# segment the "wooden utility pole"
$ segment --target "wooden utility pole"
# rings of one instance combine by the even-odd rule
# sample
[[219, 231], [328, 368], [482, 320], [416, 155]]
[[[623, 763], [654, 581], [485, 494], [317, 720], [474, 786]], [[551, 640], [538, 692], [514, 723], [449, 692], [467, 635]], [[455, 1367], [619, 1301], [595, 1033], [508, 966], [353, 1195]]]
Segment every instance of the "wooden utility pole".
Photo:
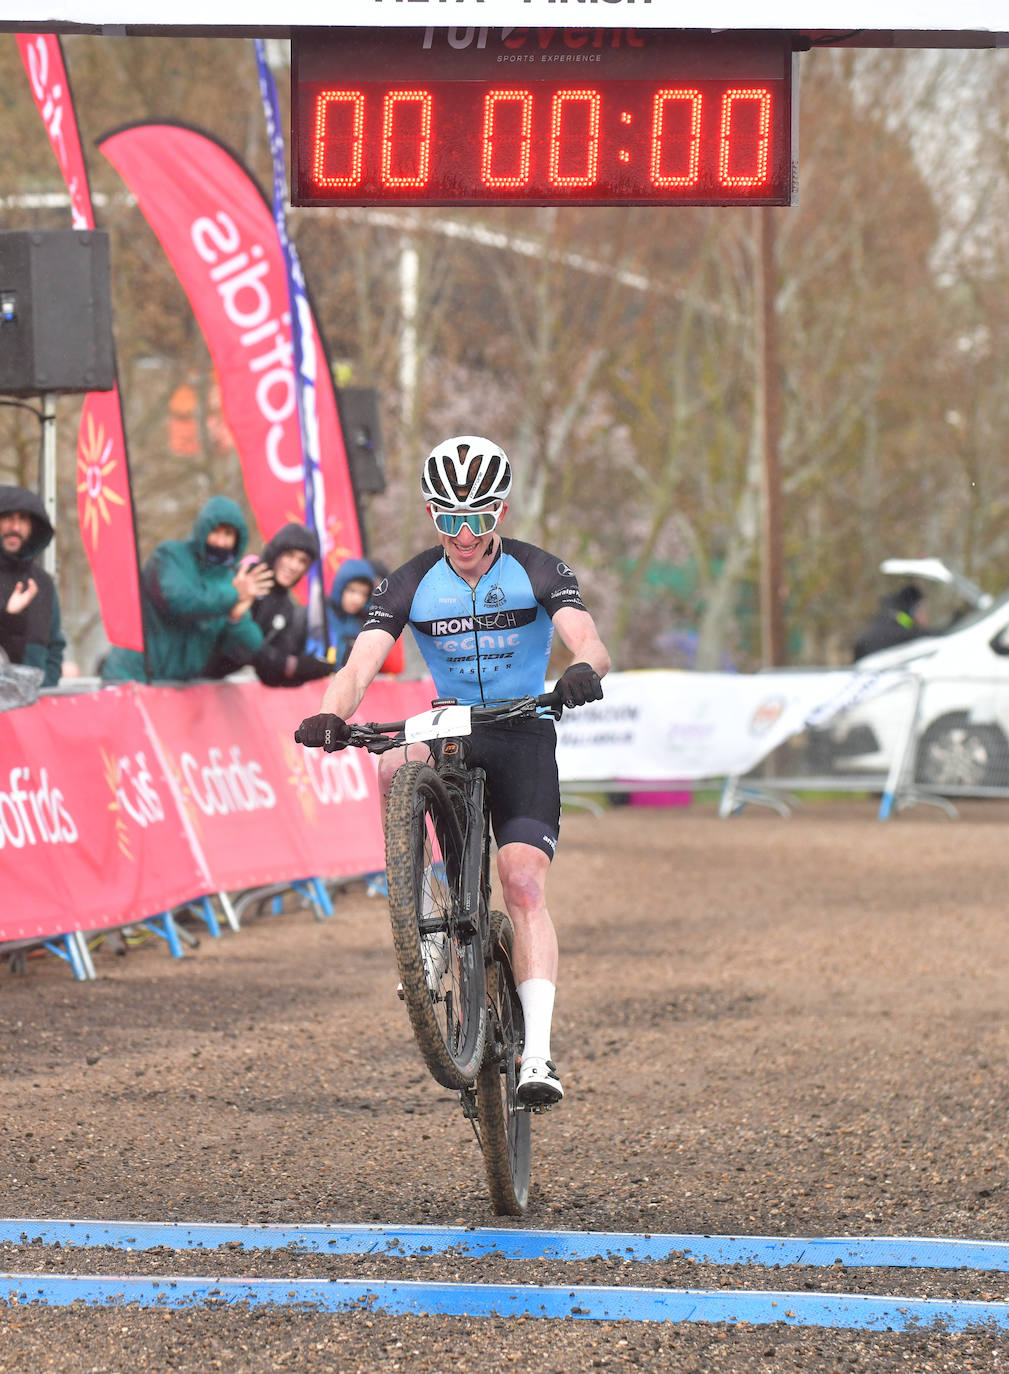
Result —
[[757, 276], [756, 326], [757, 338], [757, 385], [761, 403], [762, 494], [760, 603], [761, 607], [761, 660], [764, 667], [782, 666], [785, 662], [784, 589], [781, 507], [780, 446], [781, 386], [776, 302], [777, 286], [775, 239], [775, 210], [769, 206], [758, 209], [759, 262]]

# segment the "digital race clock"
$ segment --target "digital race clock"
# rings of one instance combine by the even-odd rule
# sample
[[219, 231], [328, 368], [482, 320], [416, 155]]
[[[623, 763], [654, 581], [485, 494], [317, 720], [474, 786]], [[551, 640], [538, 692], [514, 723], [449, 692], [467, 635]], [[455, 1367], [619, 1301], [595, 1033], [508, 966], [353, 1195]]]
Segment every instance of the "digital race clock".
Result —
[[789, 36], [782, 33], [582, 29], [295, 29], [292, 39], [292, 203], [303, 206], [374, 205], [781, 205], [795, 202], [793, 54]]

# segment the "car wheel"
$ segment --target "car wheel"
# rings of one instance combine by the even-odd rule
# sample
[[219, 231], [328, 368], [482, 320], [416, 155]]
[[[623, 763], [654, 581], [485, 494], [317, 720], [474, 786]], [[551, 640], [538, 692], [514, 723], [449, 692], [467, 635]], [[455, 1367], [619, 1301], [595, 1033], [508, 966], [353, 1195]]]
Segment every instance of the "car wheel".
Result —
[[937, 786], [988, 787], [1009, 785], [1009, 742], [998, 727], [970, 724], [966, 713], [956, 713], [934, 722], [920, 739], [917, 752], [916, 781]]

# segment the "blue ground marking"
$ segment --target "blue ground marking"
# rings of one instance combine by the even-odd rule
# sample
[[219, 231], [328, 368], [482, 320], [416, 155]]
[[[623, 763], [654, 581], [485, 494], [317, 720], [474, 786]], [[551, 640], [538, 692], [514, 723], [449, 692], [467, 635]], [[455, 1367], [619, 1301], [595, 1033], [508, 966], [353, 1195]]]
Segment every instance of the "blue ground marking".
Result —
[[556, 1319], [773, 1324], [873, 1330], [914, 1330], [961, 1331], [972, 1329], [1009, 1330], [1009, 1304], [882, 1296], [785, 1292], [508, 1285], [470, 1285], [442, 1283], [247, 1278], [102, 1276], [0, 1273], [0, 1302], [64, 1307], [76, 1302], [99, 1306], [171, 1309], [242, 1304], [252, 1307], [281, 1305], [328, 1312], [365, 1310], [370, 1313], [481, 1317], [501, 1316]]
[[226, 1245], [254, 1250], [290, 1249], [306, 1253], [419, 1255], [453, 1250], [464, 1255], [495, 1255], [504, 1258], [586, 1259], [601, 1256], [643, 1262], [686, 1256], [700, 1263], [789, 1265], [1009, 1271], [1009, 1243], [920, 1237], [780, 1237], [654, 1234], [421, 1226], [351, 1225], [250, 1225], [0, 1219], [0, 1243], [35, 1243], [137, 1250], [165, 1247], [177, 1250], [212, 1250]]

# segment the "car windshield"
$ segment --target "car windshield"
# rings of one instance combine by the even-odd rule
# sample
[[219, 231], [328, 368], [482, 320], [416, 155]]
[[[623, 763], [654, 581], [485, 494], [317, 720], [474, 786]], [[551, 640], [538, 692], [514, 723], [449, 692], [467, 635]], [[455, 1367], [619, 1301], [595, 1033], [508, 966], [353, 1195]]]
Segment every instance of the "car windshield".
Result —
[[1009, 589], [984, 608], [973, 608], [961, 617], [954, 620], [948, 626], [929, 630], [928, 633], [940, 636], [960, 631], [990, 618], [994, 618], [1009, 602]]

